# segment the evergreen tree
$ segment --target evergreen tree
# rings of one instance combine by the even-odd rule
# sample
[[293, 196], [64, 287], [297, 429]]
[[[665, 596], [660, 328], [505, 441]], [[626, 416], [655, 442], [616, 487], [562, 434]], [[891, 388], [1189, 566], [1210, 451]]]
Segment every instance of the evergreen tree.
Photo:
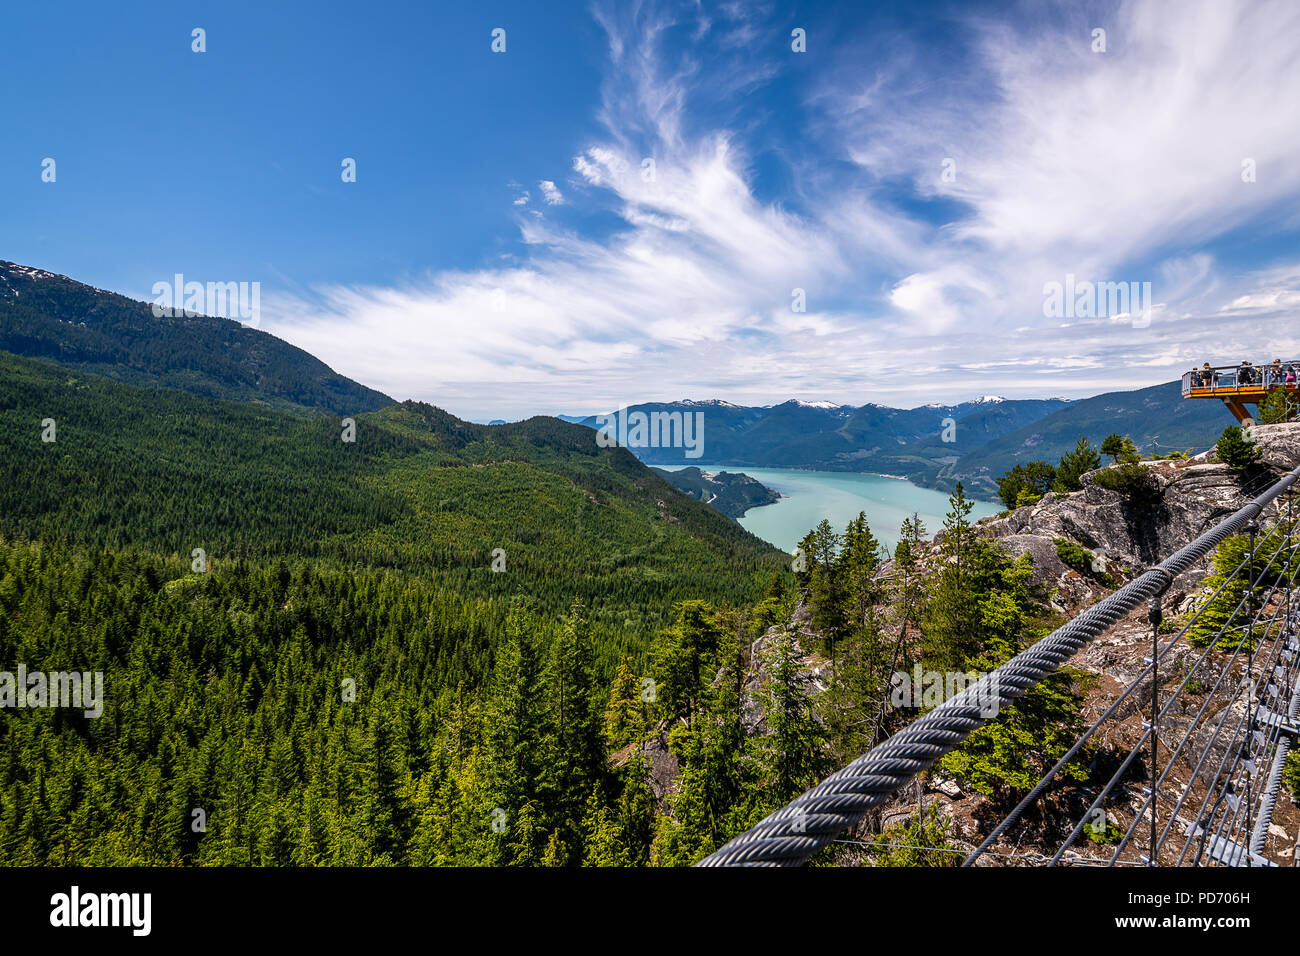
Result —
[[680, 720], [693, 721], [703, 697], [707, 680], [717, 668], [719, 643], [723, 632], [712, 619], [707, 605], [699, 601], [686, 601], [677, 605], [677, 624], [658, 635], [653, 650], [656, 700], [659, 711], [670, 722]]
[[1263, 425], [1284, 423], [1293, 420], [1300, 405], [1300, 398], [1293, 389], [1282, 388], [1272, 391], [1257, 407], [1257, 415], [1258, 423]]
[[736, 833], [757, 822], [761, 815], [757, 769], [743, 725], [740, 693], [743, 670], [735, 635], [731, 630], [716, 629], [716, 651], [698, 719], [689, 724], [677, 724], [670, 733], [667, 742], [679, 761], [678, 789], [669, 799], [669, 814], [660, 818], [652, 851], [652, 860], [661, 865], [688, 865], [707, 855]]
[[816, 564], [816, 532], [812, 529], [799, 542], [796, 548], [795, 556], [792, 566], [795, 572], [796, 582], [800, 588], [806, 588], [810, 586], [813, 570]]
[[1267, 624], [1257, 626], [1256, 633], [1229, 625], [1243, 623], [1263, 600], [1271, 586], [1292, 581], [1300, 572], [1300, 560], [1294, 552], [1296, 542], [1284, 527], [1277, 527], [1257, 539], [1252, 553], [1250, 536], [1237, 534], [1226, 539], [1217, 547], [1212, 560], [1212, 572], [1202, 582], [1211, 595], [1199, 609], [1195, 620], [1188, 629], [1187, 637], [1194, 645], [1205, 646], [1222, 630], [1228, 628], [1218, 640], [1218, 647], [1231, 650], [1265, 634], [1268, 629]]
[[1112, 433], [1105, 438], [1099, 452], [1112, 458], [1113, 463], [1119, 464], [1128, 463], [1134, 463], [1140, 461], [1140, 455], [1136, 446], [1128, 435], [1121, 436], [1117, 433]]
[[656, 804], [649, 782], [649, 768], [642, 754], [635, 752], [619, 773], [621, 790], [616, 809], [621, 846], [630, 864], [645, 865], [649, 862], [656, 821]]
[[407, 782], [403, 756], [392, 722], [391, 711], [381, 703], [363, 738], [363, 745], [357, 819], [360, 844], [367, 847], [370, 855], [368, 861], [390, 866], [399, 860], [409, 838], [410, 810], [403, 793]]
[[760, 632], [767, 629], [785, 616], [784, 612], [788, 603], [787, 580], [782, 574], [773, 574], [758, 605], [753, 610], [753, 626]]
[[1054, 490], [1061, 493], [1075, 492], [1082, 489], [1080, 478], [1083, 474], [1100, 468], [1101, 464], [1100, 456], [1096, 448], [1090, 444], [1085, 436], [1081, 436], [1076, 443], [1074, 450], [1062, 456], [1056, 470], [1056, 480]]
[[1056, 469], [1045, 461], [1032, 461], [1017, 465], [997, 481], [999, 496], [1009, 510], [1035, 503], [1051, 490], [1057, 479]]
[[540, 861], [541, 867], [554, 868], [567, 866], [570, 858], [570, 850], [562, 835], [561, 830], [557, 828], [551, 832]]
[[1239, 473], [1245, 473], [1261, 459], [1262, 454], [1258, 446], [1246, 438], [1242, 428], [1235, 426], [1226, 427], [1216, 443], [1216, 452], [1220, 461], [1228, 465]]
[[880, 631], [875, 613], [869, 613], [862, 626], [846, 639], [839, 666], [833, 674], [820, 706], [828, 736], [833, 741], [836, 754], [843, 763], [858, 756], [874, 744], [884, 716], [883, 710], [891, 671], [895, 665], [893, 654], [896, 641], [887, 646]]
[[788, 628], [777, 635], [766, 655], [768, 678], [763, 691], [764, 712], [768, 730], [762, 743], [767, 785], [765, 789], [770, 803], [784, 804], [817, 781], [827, 765], [823, 750], [824, 732], [814, 710], [803, 667], [804, 655]]
[[850, 522], [843, 536], [843, 547], [839, 562], [846, 583], [842, 588], [851, 611], [848, 623], [849, 629], [861, 626], [866, 620], [868, 613], [881, 599], [881, 587], [877, 579], [881, 558], [881, 545], [871, 531], [864, 512], [860, 512], [856, 518]]
[[950, 498], [950, 507], [940, 539], [940, 564], [932, 586], [922, 626], [924, 654], [928, 667], [941, 671], [961, 671], [968, 659], [978, 653], [982, 645], [982, 632], [978, 612], [978, 602], [987, 577], [997, 565], [997, 558], [990, 543], [977, 537], [968, 518], [974, 504], [964, 496], [963, 486], [959, 482]]
[[583, 822], [585, 854], [583, 861], [584, 866], [609, 867], [620, 867], [632, 865], [623, 841], [621, 829], [615, 812], [608, 807], [598, 793], [594, 793], [588, 803], [587, 814]]
[[610, 751], [617, 751], [642, 739], [645, 733], [645, 721], [639, 681], [631, 668], [629, 658], [624, 656], [621, 661], [609, 695], [604, 718], [604, 732], [606, 744]]
[[903, 608], [904, 626], [919, 610], [923, 593], [918, 572], [918, 560], [921, 546], [927, 534], [927, 530], [919, 514], [914, 513], [911, 517], [904, 519], [900, 528], [899, 539], [895, 549], [895, 562], [902, 575], [899, 597]]
[[[546, 852], [552, 853], [552, 860], [558, 851], [558, 831], [551, 834], [550, 839], [546, 839], [546, 834], [536, 805], [531, 801], [522, 805], [515, 816], [514, 823], [509, 832], [511, 838], [506, 846], [506, 862], [517, 867], [530, 867], [547, 864], [543, 862]], [[557, 845], [553, 846], [551, 840], [556, 841]]]
[[516, 614], [510, 622], [509, 637], [498, 658], [485, 721], [489, 799], [493, 807], [502, 809], [510, 819], [521, 820], [527, 807], [528, 836], [531, 840], [535, 817], [544, 816], [540, 806], [543, 795], [543, 760], [553, 751], [551, 711], [546, 705], [546, 685], [543, 679], [543, 664], [534, 641], [524, 628], [522, 617]]
[[[1050, 675], [1012, 704], [999, 704], [996, 716], [975, 728], [961, 745], [942, 759], [939, 766], [970, 788], [994, 800], [1000, 807], [1032, 786], [1077, 740], [1079, 699], [1072, 687], [1078, 675], [1064, 671]], [[973, 577], [980, 628], [980, 647], [957, 668], [973, 676], [988, 675], [1043, 635], [1033, 584], [1033, 565], [1026, 553], [1010, 563], [993, 548], [982, 555], [981, 572]], [[1086, 780], [1087, 769], [1078, 760], [1061, 769], [1061, 779]], [[985, 700], [991, 708], [999, 702], [991, 692]]]
[[826, 641], [834, 665], [837, 641], [843, 636], [847, 626], [843, 577], [837, 573], [842, 538], [834, 530], [827, 519], [823, 519], [812, 533], [813, 555], [808, 583], [813, 627]]
[[566, 849], [580, 844], [579, 826], [587, 799], [594, 790], [604, 793], [606, 782], [606, 761], [600, 712], [598, 708], [588, 625], [580, 606], [574, 606], [564, 629], [553, 645], [546, 681], [555, 731], [546, 761], [544, 777], [550, 802], [548, 817], [560, 832], [560, 838]]

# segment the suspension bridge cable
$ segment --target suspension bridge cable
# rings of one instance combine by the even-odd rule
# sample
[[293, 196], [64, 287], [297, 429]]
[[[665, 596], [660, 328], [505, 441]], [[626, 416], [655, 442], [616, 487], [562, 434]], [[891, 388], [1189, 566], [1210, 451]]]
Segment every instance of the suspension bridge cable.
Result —
[[990, 717], [989, 702], [1009, 703], [1019, 698], [1144, 600], [1164, 591], [1170, 581], [1264, 511], [1266, 506], [1300, 479], [1299, 466], [1253, 500], [1162, 562], [1017, 655], [1005, 664], [787, 804], [698, 863], [702, 866], [757, 865], [798, 865], [846, 829], [959, 744]]
[[[1037, 802], [1052, 780], [1077, 754], [1085, 744], [1118, 709], [1121, 703], [1140, 686], [1141, 681], [1154, 670], [1158, 660], [1171, 652], [1176, 643], [1176, 639], [1167, 643], [1164, 649], [1158, 653], [1157, 660], [1148, 664], [1084, 733], [1079, 739], [1039, 781], [1026, 797], [1005, 817], [981, 844], [964, 861], [963, 866], [970, 866], [1014, 823], [1027, 808]], [[1212, 601], [1225, 589], [1250, 560], [1245, 556], [1231, 575], [1195, 613], [1184, 628], [1184, 632], [1196, 623]], [[1208, 647], [1202, 658], [1210, 652]]]

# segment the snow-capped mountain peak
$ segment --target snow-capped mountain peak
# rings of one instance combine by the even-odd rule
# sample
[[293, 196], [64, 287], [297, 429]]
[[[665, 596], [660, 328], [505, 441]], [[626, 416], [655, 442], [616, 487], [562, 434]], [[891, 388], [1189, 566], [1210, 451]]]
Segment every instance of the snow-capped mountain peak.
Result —
[[698, 407], [737, 408], [743, 407], [726, 401], [718, 399], [697, 400], [687, 399], [683, 399], [675, 403], [679, 405]]

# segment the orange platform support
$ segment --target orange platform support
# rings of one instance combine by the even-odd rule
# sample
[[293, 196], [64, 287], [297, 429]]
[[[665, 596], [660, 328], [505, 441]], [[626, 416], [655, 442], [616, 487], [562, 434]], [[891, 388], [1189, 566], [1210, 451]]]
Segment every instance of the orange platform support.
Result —
[[1251, 366], [1224, 366], [1198, 369], [1185, 373], [1182, 378], [1182, 393], [1184, 398], [1211, 398], [1221, 400], [1241, 426], [1254, 423], [1246, 405], [1258, 405], [1275, 391], [1286, 390], [1300, 396], [1300, 359], [1275, 365]]

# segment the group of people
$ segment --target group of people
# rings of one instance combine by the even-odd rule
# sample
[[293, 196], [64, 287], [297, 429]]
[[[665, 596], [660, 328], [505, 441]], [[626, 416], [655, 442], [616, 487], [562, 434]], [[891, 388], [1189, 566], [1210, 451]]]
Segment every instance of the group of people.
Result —
[[[1243, 361], [1235, 371], [1235, 384], [1239, 386], [1244, 385], [1260, 385], [1266, 387], [1281, 385], [1292, 387], [1296, 387], [1298, 372], [1294, 363], [1284, 363], [1279, 359], [1275, 359], [1271, 365], [1257, 367], [1248, 361]], [[1199, 370], [1194, 370], [1191, 374], [1191, 387], [1196, 388], [1218, 387], [1220, 380], [1220, 371], [1212, 368], [1207, 361]]]

